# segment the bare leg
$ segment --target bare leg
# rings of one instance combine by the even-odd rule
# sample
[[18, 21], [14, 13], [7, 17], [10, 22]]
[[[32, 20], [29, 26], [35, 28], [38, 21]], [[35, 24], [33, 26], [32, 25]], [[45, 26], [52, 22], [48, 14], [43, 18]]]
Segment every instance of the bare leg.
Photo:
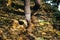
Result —
[[40, 5], [40, 1], [42, 0], [35, 0], [35, 5]]
[[30, 5], [30, 0], [25, 0], [24, 2], [25, 8], [25, 12], [26, 20], [29, 21], [31, 20], [31, 16]]

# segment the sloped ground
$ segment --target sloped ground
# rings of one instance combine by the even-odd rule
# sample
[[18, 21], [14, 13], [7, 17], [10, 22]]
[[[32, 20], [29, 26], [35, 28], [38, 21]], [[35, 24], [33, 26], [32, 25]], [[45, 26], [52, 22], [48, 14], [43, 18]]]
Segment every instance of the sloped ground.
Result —
[[[28, 28], [25, 28], [28, 26], [25, 24], [26, 22], [24, 14], [23, 16], [12, 13], [7, 13], [1, 10], [0, 11], [0, 40], [60, 40], [60, 31], [57, 30], [53, 28], [52, 24], [54, 23], [51, 23], [51, 19], [49, 22], [48, 18], [49, 20], [49, 17], [45, 16], [42, 14], [40, 13], [44, 12], [43, 13], [45, 12], [43, 11], [37, 12], [39, 13], [34, 16], [32, 16], [32, 22]], [[24, 20], [20, 22], [19, 20]], [[37, 16], [38, 15], [40, 16]]]

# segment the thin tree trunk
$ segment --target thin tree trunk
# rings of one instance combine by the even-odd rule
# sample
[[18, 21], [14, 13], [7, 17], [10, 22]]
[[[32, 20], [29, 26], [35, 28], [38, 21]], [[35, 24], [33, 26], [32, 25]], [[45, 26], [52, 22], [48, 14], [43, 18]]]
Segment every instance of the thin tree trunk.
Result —
[[30, 5], [30, 0], [24, 0], [24, 2], [25, 10], [24, 8], [25, 12], [26, 20], [29, 21], [31, 21], [31, 16]]

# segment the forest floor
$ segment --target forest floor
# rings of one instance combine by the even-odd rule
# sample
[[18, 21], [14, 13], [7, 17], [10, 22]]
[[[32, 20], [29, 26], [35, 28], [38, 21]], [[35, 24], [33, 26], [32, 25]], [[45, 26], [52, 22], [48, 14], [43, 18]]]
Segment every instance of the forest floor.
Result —
[[[12, 13], [9, 13], [2, 10], [0, 10], [0, 40], [60, 40], [60, 31], [52, 27], [54, 26], [51, 24], [54, 24], [48, 21], [46, 16], [40, 16], [38, 13], [36, 16], [32, 16], [32, 22], [28, 28], [25, 27], [27, 27], [27, 23], [24, 15], [20, 15]], [[41, 10], [41, 12], [42, 12], [42, 11]], [[37, 15], [38, 15], [38, 16], [37, 17]], [[51, 21], [51, 20], [50, 19], [50, 21]]]
[[[20, 9], [19, 10], [17, 10], [13, 8], [8, 8], [8, 7], [5, 8], [3, 7], [0, 8], [0, 40], [60, 40], [60, 27], [57, 27], [57, 24], [56, 25], [54, 25], [55, 23], [53, 22], [55, 19], [53, 18], [53, 15], [52, 16], [53, 12], [45, 12], [44, 10], [39, 10], [32, 16], [30, 25], [27, 25], [27, 21], [26, 22], [25, 15], [24, 15], [23, 11], [20, 13], [19, 10], [21, 11]], [[58, 28], [55, 28], [55, 26]], [[50, 13], [48, 14], [48, 13]], [[48, 8], [47, 9], [48, 9]], [[48, 10], [47, 10], [48, 11]], [[59, 25], [60, 25], [60, 24]]]

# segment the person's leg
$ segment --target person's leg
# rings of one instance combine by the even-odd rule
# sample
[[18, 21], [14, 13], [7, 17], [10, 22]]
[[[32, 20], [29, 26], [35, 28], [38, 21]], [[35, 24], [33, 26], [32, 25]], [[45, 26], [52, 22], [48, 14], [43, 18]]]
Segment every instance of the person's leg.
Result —
[[35, 0], [35, 4], [37, 5], [40, 5], [40, 0]]
[[35, 0], [35, 7], [34, 5], [33, 10], [37, 11], [40, 7], [40, 0]]
[[24, 4], [25, 8], [24, 8], [26, 19], [28, 21], [32, 20], [31, 19], [31, 15], [30, 6], [30, 0], [24, 0]]

